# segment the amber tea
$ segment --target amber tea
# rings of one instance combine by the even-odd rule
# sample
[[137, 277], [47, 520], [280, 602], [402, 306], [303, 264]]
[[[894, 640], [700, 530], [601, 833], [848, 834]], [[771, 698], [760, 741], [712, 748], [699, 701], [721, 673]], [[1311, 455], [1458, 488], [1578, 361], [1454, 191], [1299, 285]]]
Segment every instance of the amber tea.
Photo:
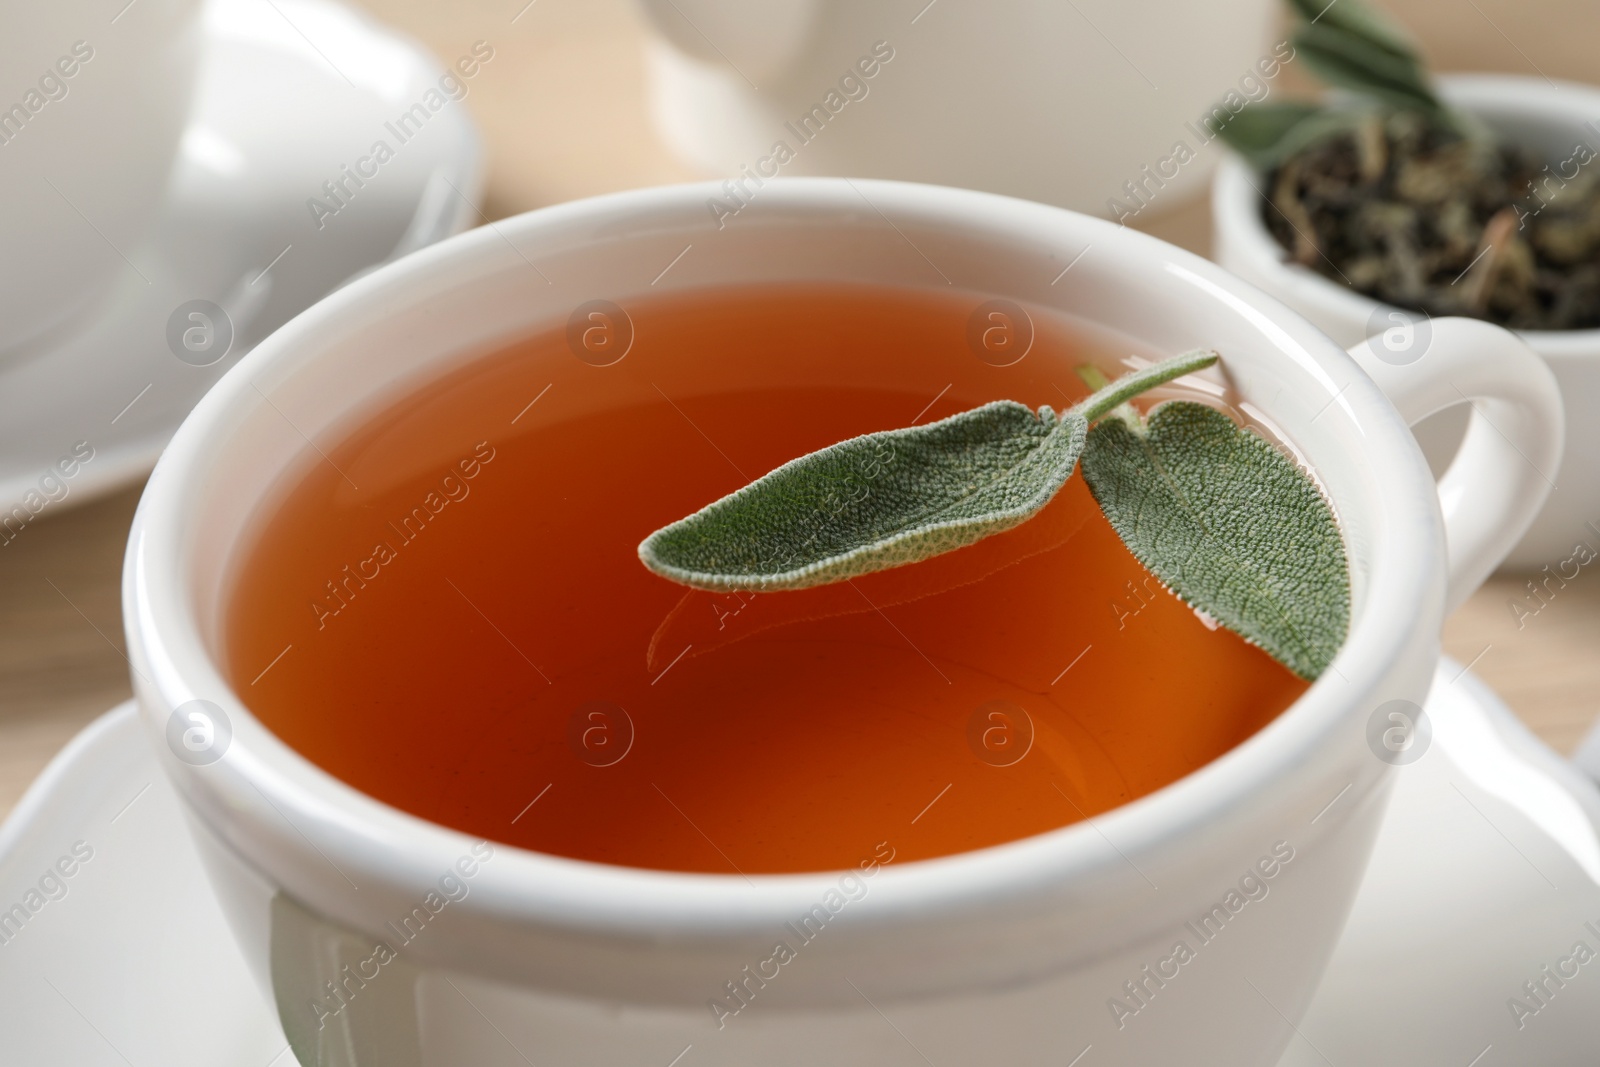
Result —
[[897, 863], [995, 845], [1071, 824], [1148, 794], [1227, 752], [1281, 713], [1307, 685], [1259, 649], [1212, 625], [1165, 590], [1124, 547], [1078, 476], [1032, 522], [942, 557], [820, 588], [757, 594], [689, 591], [645, 570], [635, 552], [642, 537], [796, 456], [858, 434], [934, 419], [998, 398], [1061, 406], [1087, 393], [1072, 370], [1085, 361], [1109, 366], [1132, 350], [1079, 324], [1036, 313], [1025, 359], [982, 360], [969, 341], [977, 296], [953, 292], [817, 285], [710, 290], [629, 303], [624, 324], [601, 313], [594, 328], [625, 331], [627, 348], [616, 361], [576, 358], [566, 323], [463, 363], [317, 445], [264, 516], [229, 603], [226, 643], [232, 682], [248, 706], [291, 747], [349, 784], [410, 813], [483, 837], [574, 859], [667, 870], [754, 874], [847, 868], [890, 847]]

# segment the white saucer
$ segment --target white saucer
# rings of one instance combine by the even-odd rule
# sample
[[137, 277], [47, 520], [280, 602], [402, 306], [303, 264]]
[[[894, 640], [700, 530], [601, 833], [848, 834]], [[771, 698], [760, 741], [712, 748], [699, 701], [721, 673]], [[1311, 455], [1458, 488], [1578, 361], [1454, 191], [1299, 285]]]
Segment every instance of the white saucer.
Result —
[[[1448, 661], [1441, 666], [1428, 710], [1433, 726], [1432, 747], [1418, 762], [1403, 768], [1372, 866], [1321, 990], [1280, 1067], [1392, 1067], [1592, 1064], [1600, 1021], [1600, 959], [1590, 962], [1519, 1031], [1505, 1003], [1545, 964], [1554, 965], [1579, 939], [1600, 950], [1584, 921], [1600, 926], [1600, 791], [1526, 732], [1489, 690]], [[67, 895], [46, 902], [0, 950], [0, 990], [7, 1062], [84, 1067], [160, 1064], [171, 1067], [291, 1067], [294, 1061], [272, 1010], [245, 968], [193, 851], [176, 798], [153, 758], [130, 702], [99, 718], [56, 757], [0, 831], [0, 909], [8, 909], [81, 840], [94, 852], [66, 879]]]
[[[53, 465], [85, 440], [95, 455], [66, 481], [68, 492], [43, 510], [69, 507], [145, 474], [189, 409], [229, 366], [272, 330], [351, 277], [475, 223], [484, 175], [480, 140], [463, 102], [447, 101], [403, 145], [385, 127], [436, 88], [445, 64], [407, 39], [330, 0], [208, 0], [204, 14], [205, 49], [193, 107], [154, 235], [143, 247], [119, 249], [130, 262], [98, 316], [46, 350], [0, 360], [0, 514], [23, 502]], [[234, 335], [225, 357], [214, 347], [181, 360], [168, 344], [168, 324], [181, 305], [203, 300], [226, 310]], [[331, 203], [322, 186], [367, 155], [379, 138], [393, 146], [395, 155], [355, 192], [335, 214], [315, 220], [309, 199]]]
[[1600, 955], [1579, 970], [1520, 1027], [1508, 1003], [1514, 997], [1535, 1008], [1521, 985], [1541, 979], [1540, 967], [1554, 967], [1580, 940], [1600, 954], [1600, 788], [1532, 735], [1488, 687], [1447, 659], [1440, 666], [1426, 710], [1433, 726], [1432, 749], [1414, 764], [1397, 769], [1396, 790], [1353, 912], [1314, 1002], [1279, 1067], [1418, 1067], [1435, 1064], [1457, 1067], [1572, 1067], [1595, 1064], [1600, 1043]]
[[[17, 933], [0, 924], [10, 940], [0, 946], [0, 1016], [4, 1021], [4, 1062], [40, 1067], [126, 1067], [130, 1064], [180, 1067], [294, 1067], [274, 1012], [245, 967], [190, 841], [177, 800], [148, 747], [131, 700], [95, 720], [56, 756], [0, 829], [0, 920], [64, 857], [73, 858], [64, 896], [45, 902]], [[72, 851], [80, 841], [93, 855], [78, 864]]]

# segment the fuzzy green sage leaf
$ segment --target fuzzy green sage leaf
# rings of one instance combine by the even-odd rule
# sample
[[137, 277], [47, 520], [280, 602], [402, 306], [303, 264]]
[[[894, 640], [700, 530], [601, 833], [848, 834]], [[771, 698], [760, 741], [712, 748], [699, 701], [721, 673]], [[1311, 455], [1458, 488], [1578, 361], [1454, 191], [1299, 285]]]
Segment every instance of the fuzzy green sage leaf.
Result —
[[1038, 513], [1069, 479], [1083, 450], [1090, 424], [1141, 392], [1216, 362], [1215, 352], [1201, 351], [1167, 360], [1117, 380], [1059, 416], [1047, 406], [1035, 412], [1014, 401], [997, 401], [927, 425], [862, 435], [793, 460], [707, 507], [650, 535], [638, 548], [641, 561], [653, 572], [687, 586], [712, 591], [797, 589], [826, 584], [943, 554], [1016, 526]]
[[1419, 59], [1414, 42], [1403, 30], [1386, 16], [1361, 0], [1289, 0], [1289, 5], [1307, 26], [1321, 25], [1328, 26], [1360, 39], [1371, 47], [1385, 51], [1397, 57], [1414, 60]]
[[1446, 108], [1434, 91], [1426, 68], [1415, 54], [1401, 55], [1366, 36], [1326, 23], [1312, 23], [1299, 28], [1293, 36], [1294, 47], [1310, 69], [1327, 83], [1385, 102], [1397, 108], [1421, 111], [1443, 117]]
[[1371, 110], [1356, 107], [1333, 109], [1298, 102], [1270, 103], [1248, 105], [1218, 130], [1219, 136], [1258, 171], [1269, 171], [1314, 143], [1332, 135], [1354, 129], [1371, 117]]
[[1405, 31], [1375, 8], [1359, 0], [1287, 0], [1301, 21], [1291, 36], [1296, 56], [1325, 83], [1348, 91], [1367, 106], [1339, 102], [1329, 107], [1294, 102], [1250, 103], [1217, 128], [1217, 134], [1258, 169], [1271, 169], [1315, 142], [1357, 126], [1374, 106], [1422, 114], [1438, 125], [1464, 135], [1476, 135], [1482, 131], [1473, 119], [1448, 107], [1438, 96], [1422, 57]]
[[1345, 640], [1350, 606], [1348, 571], [1343, 543], [1333, 513], [1316, 485], [1287, 455], [1213, 408], [1186, 400], [1160, 404], [1145, 422], [1135, 413], [1104, 420], [1089, 433], [1082, 461], [1085, 479], [1109, 521], [1135, 556], [1180, 598], [1259, 646], [1304, 679], [1318, 678]]

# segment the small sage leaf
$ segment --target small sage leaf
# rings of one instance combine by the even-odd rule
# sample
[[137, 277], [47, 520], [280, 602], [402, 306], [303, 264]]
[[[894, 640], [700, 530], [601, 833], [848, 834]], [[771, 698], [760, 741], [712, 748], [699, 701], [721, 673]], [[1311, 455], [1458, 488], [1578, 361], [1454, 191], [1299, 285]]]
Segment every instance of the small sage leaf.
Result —
[[1213, 408], [1186, 400], [1160, 404], [1146, 420], [1109, 418], [1090, 431], [1083, 458], [1085, 480], [1109, 521], [1135, 556], [1183, 600], [1259, 646], [1301, 677], [1315, 680], [1333, 658], [1345, 638], [1350, 607], [1348, 571], [1342, 539], [1331, 508], [1309, 476], [1277, 448]]
[[1316, 105], [1296, 103], [1256, 104], [1245, 107], [1217, 131], [1223, 140], [1259, 171], [1271, 170], [1310, 145], [1326, 137], [1355, 128], [1369, 117], [1370, 111], [1358, 108], [1325, 109]]
[[1301, 20], [1292, 36], [1296, 56], [1325, 83], [1348, 91], [1367, 106], [1337, 100], [1327, 107], [1300, 103], [1250, 103], [1214, 130], [1258, 170], [1270, 170], [1322, 139], [1351, 130], [1366, 121], [1372, 106], [1421, 113], [1440, 127], [1479, 141], [1488, 134], [1480, 122], [1447, 106], [1437, 94], [1422, 57], [1406, 32], [1375, 8], [1359, 0], [1287, 0]]
[[941, 554], [1022, 523], [1043, 507], [1071, 474], [1085, 441], [1087, 419], [1071, 413], [1059, 420], [1048, 407], [1036, 413], [1013, 401], [997, 401], [922, 427], [873, 433], [842, 442], [790, 462], [697, 513], [654, 534], [640, 545], [640, 558], [652, 571], [691, 587], [710, 590], [778, 590], [822, 585]]
[[1306, 120], [1320, 113], [1322, 109], [1313, 103], [1297, 102], [1261, 103], [1245, 107], [1216, 130], [1229, 146], [1254, 161], [1258, 155], [1271, 151], [1293, 129]]
[[1361, 0], [1289, 0], [1291, 6], [1308, 25], [1326, 25], [1361, 39], [1368, 45], [1388, 52], [1398, 57], [1415, 60], [1419, 59], [1415, 44], [1405, 31], [1386, 16]]
[[1308, 67], [1325, 82], [1406, 110], [1420, 111], [1442, 117], [1446, 109], [1433, 90], [1426, 70], [1418, 57], [1399, 55], [1360, 36], [1335, 26], [1320, 23], [1301, 26], [1293, 36], [1294, 47]]
[[651, 571], [684, 585], [710, 591], [802, 589], [925, 560], [1012, 528], [1039, 513], [1071, 476], [1084, 446], [1089, 423], [1139, 393], [1216, 362], [1215, 352], [1196, 352], [1159, 363], [1119, 379], [1059, 416], [1047, 406], [1034, 412], [1014, 401], [997, 401], [927, 425], [862, 435], [793, 460], [707, 507], [650, 535], [639, 545], [639, 558]]

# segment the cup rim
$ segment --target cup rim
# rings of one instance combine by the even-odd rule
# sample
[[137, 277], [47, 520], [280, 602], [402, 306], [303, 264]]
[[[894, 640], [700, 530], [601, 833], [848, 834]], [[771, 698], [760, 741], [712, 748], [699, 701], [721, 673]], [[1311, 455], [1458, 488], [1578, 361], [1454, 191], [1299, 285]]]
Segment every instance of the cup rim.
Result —
[[[1255, 277], [1269, 279], [1276, 288], [1351, 322], [1364, 324], [1379, 307], [1391, 306], [1287, 260], [1282, 246], [1266, 227], [1259, 209], [1260, 191], [1253, 166], [1229, 149], [1220, 162], [1214, 179], [1211, 206], [1219, 247], [1226, 241], [1249, 266]], [[1492, 73], [1444, 74], [1437, 79], [1441, 96], [1472, 113], [1487, 112], [1569, 121], [1575, 129], [1600, 119], [1600, 87], [1528, 76]], [[1600, 356], [1600, 327], [1569, 330], [1512, 330], [1542, 356], [1556, 359]], [[1600, 153], [1600, 138], [1591, 147]]]
[[[125, 626], [142, 715], [165, 768], [192, 809], [250, 862], [280, 875], [298, 862], [317, 863], [315, 837], [338, 851], [340, 874], [354, 886], [425, 887], [478, 839], [387, 805], [326, 773], [293, 750], [251, 715], [213, 660], [201, 634], [185, 559], [185, 523], [217, 476], [210, 454], [245, 414], [263, 405], [252, 379], [286, 365], [363, 315], [396, 314], [410, 293], [447, 289], [463, 267], [504, 252], [506, 243], [533, 243], [543, 228], [579, 224], [601, 234], [607, 221], [703, 209], [721, 185], [707, 182], [628, 191], [545, 208], [459, 235], [368, 274], [307, 309], [247, 354], [194, 408], [163, 455], [141, 498], [128, 543], [123, 590]], [[947, 913], [1058, 886], [1065, 879], [1100, 878], [1175, 840], [1304, 771], [1319, 745], [1333, 744], [1353, 713], [1398, 663], [1438, 637], [1419, 636], [1441, 614], [1444, 595], [1443, 536], [1432, 480], [1399, 415], [1352, 359], [1293, 310], [1214, 264], [1148, 235], [1060, 208], [971, 190], [867, 179], [787, 178], [767, 183], [762, 202], [827, 213], [866, 194], [878, 212], [938, 211], [998, 233], [1041, 229], [1126, 247], [1154, 264], [1191, 276], [1197, 291], [1271, 338], [1273, 346], [1319, 376], [1337, 410], [1369, 443], [1401, 450], [1390, 462], [1372, 464], [1375, 506], [1406, 519], [1381, 543], [1367, 545], [1371, 588], [1332, 667], [1274, 721], [1225, 754], [1171, 784], [1096, 817], [1007, 844], [887, 867], [877, 872], [873, 893], [893, 899], [873, 915]], [[617, 867], [496, 844], [496, 856], [460, 907], [500, 921], [635, 935], [767, 929], [804, 911], [837, 882], [841, 871], [741, 876]], [[234, 739], [225, 759], [204, 768], [181, 764], [161, 742], [170, 710], [199, 695], [219, 703], [232, 721]], [[1358, 795], [1386, 780], [1375, 765], [1356, 785]]]

